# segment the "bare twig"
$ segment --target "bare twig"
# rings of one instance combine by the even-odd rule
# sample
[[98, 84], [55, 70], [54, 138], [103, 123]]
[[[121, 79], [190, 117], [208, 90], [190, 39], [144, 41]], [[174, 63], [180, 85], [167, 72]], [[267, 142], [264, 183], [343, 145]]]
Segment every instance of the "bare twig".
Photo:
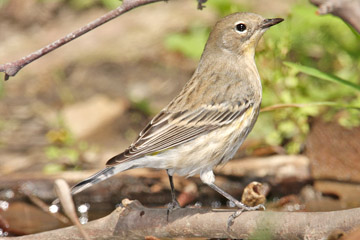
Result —
[[75, 39], [90, 31], [103, 24], [119, 16], [128, 11], [140, 6], [156, 2], [165, 1], [163, 0], [123, 0], [122, 5], [115, 9], [100, 17], [84, 26], [73, 32], [34, 52], [18, 60], [0, 65], [0, 72], [5, 72], [5, 80], [8, 80], [10, 76], [15, 76], [19, 70], [20, 70], [28, 64], [50, 52]]
[[80, 223], [75, 211], [75, 206], [71, 196], [70, 189], [67, 183], [62, 179], [57, 179], [55, 182], [55, 189], [62, 205], [65, 212], [70, 219], [78, 229], [85, 240], [90, 240], [89, 236]]
[[310, 0], [311, 3], [319, 7], [317, 13], [321, 15], [328, 14], [330, 13], [334, 15], [339, 17], [349, 24], [359, 33], [360, 33], [360, 1], [358, 0]]
[[[152, 209], [144, 207], [137, 201], [123, 200], [124, 207], [117, 209], [107, 216], [84, 225], [85, 230], [90, 234], [91, 239], [144, 239], [145, 236], [152, 236], [160, 238], [188, 238], [192, 237], [203, 238], [224, 238], [247, 239], [252, 238], [256, 234], [257, 239], [306, 239], [310, 240], [321, 239], [325, 239], [337, 229], [346, 232], [350, 231], [360, 224], [360, 208], [339, 211], [327, 212], [281, 212], [261, 211], [243, 212], [235, 221], [231, 227], [227, 229], [227, 219], [234, 210], [217, 210], [193, 208], [186, 208], [178, 209], [172, 212], [169, 217], [169, 221], [166, 220], [166, 209]], [[36, 240], [53, 239], [81, 239], [81, 236], [75, 227], [68, 227], [62, 229], [31, 235], [14, 238], [6, 238], [7, 240], [12, 239], [27, 240], [38, 239]]]
[[69, 224], [69, 219], [60, 213], [58, 212], [54, 213], [50, 213], [49, 208], [49, 206], [42, 200], [36, 196], [32, 194], [28, 194], [28, 196], [32, 203], [33, 203], [36, 205], [45, 212], [54, 217], [60, 221], [65, 224]]

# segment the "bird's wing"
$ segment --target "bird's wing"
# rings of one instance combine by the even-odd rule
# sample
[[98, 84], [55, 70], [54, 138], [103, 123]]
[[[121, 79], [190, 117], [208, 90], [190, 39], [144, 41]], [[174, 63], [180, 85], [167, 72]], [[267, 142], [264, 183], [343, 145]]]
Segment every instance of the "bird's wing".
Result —
[[107, 162], [106, 166], [112, 166], [122, 162], [137, 158], [149, 154], [154, 154], [192, 140], [203, 134], [214, 130], [220, 127], [231, 123], [241, 116], [253, 106], [253, 102], [248, 101], [231, 104], [204, 105], [196, 110], [187, 110], [179, 112], [170, 113], [165, 110], [159, 113], [145, 128], [139, 135], [136, 141], [126, 150], [122, 153], [112, 158]]

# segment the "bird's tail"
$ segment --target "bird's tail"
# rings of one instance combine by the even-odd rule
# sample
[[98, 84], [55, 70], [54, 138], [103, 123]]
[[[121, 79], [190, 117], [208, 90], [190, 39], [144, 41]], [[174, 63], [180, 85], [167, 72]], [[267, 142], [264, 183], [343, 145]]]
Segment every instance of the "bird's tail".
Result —
[[[105, 180], [118, 173], [129, 169], [133, 168], [133, 164], [129, 162], [124, 162], [122, 163], [114, 166], [108, 167], [100, 171], [80, 182], [73, 186], [71, 190], [71, 194], [73, 195], [83, 191], [84, 190], [100, 182]], [[51, 203], [55, 205], [59, 204], [59, 200], [58, 198]]]

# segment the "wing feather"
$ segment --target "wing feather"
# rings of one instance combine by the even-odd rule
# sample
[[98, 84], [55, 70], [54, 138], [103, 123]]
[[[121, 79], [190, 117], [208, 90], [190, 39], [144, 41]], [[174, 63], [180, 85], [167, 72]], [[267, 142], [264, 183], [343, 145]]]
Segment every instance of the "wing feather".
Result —
[[253, 105], [252, 102], [246, 101], [231, 105], [229, 104], [209, 105], [205, 105], [198, 109], [192, 111], [188, 110], [173, 113], [165, 111], [160, 112], [144, 129], [139, 135], [136, 141], [126, 150], [122, 153], [112, 158], [107, 162], [107, 166], [115, 165], [121, 162], [137, 158], [145, 155], [163, 151], [170, 148], [192, 140], [202, 135], [212, 131], [218, 128], [231, 123], [237, 119]]

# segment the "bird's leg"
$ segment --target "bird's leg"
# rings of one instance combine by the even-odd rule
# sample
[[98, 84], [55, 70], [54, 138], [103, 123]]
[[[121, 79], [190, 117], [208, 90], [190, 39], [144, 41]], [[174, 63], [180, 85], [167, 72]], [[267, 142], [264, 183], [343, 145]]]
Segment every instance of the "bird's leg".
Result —
[[256, 205], [258, 206], [250, 207], [248, 206], [239, 201], [223, 190], [213, 183], [207, 183], [210, 187], [222, 195], [226, 198], [234, 203], [239, 209], [230, 216], [227, 223], [227, 226], [230, 227], [233, 223], [235, 219], [236, 218], [244, 211], [252, 211], [256, 210], [263, 209], [265, 210], [265, 206], [262, 204]]
[[231, 201], [240, 209], [244, 211], [252, 211], [261, 209], [265, 209], [264, 205], [262, 204], [256, 205], [258, 206], [250, 207], [248, 206], [239, 201], [223, 190], [213, 183], [208, 183], [209, 186], [216, 191], [222, 195], [226, 198]]
[[169, 173], [168, 169], [167, 172], [169, 179], [171, 190], [172, 201], [173, 202], [169, 203], [167, 211], [167, 217], [169, 216], [170, 212], [178, 208], [180, 208], [180, 205], [177, 200], [176, 197], [173, 181], [173, 176], [169, 174]]
[[172, 176], [168, 174], [170, 184], [171, 188], [172, 203], [171, 201], [170, 206], [172, 209], [179, 208], [180, 208], [180, 204], [178, 202], [176, 198], [175, 188], [174, 187], [173, 180], [173, 176]]

